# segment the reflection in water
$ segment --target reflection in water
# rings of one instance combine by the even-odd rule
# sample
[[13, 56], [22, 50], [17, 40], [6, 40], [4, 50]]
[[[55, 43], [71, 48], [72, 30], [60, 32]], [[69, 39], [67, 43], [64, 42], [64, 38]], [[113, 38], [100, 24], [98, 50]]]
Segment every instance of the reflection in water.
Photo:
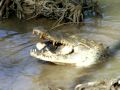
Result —
[[[111, 9], [107, 12], [105, 14], [104, 20], [102, 20], [96, 24], [87, 24], [84, 26], [80, 28], [76, 28], [81, 30], [81, 34], [84, 38], [93, 39], [97, 41], [101, 42], [106, 46], [110, 46], [111, 55], [108, 59], [104, 64], [102, 63], [94, 66], [88, 69], [82, 69], [69, 66], [59, 66], [48, 63], [43, 61], [39, 61], [29, 55], [29, 51], [34, 45], [37, 41], [31, 33], [32, 29], [34, 26], [43, 25], [50, 25], [51, 21], [50, 22], [46, 22], [46, 20], [38, 21], [40, 20], [36, 21], [34, 19], [34, 23], [30, 22], [25, 22], [22, 24], [14, 20], [12, 21], [8, 21], [5, 23], [0, 25], [1, 29], [0, 30], [0, 89], [3, 90], [54, 90], [54, 88], [60, 88], [64, 90], [73, 90], [73, 88], [76, 84], [86, 82], [93, 80], [110, 79], [119, 76], [120, 68], [120, 36], [120, 22], [118, 22], [120, 20], [119, 14], [115, 13], [116, 9], [118, 9], [120, 1], [118, 0], [115, 1], [111, 0], [107, 0], [104, 2], [109, 4], [110, 2], [109, 9]], [[106, 18], [108, 14], [113, 18]], [[117, 19], [117, 22], [112, 22], [110, 21], [112, 20], [116, 21]], [[117, 6], [114, 9], [113, 6]]]

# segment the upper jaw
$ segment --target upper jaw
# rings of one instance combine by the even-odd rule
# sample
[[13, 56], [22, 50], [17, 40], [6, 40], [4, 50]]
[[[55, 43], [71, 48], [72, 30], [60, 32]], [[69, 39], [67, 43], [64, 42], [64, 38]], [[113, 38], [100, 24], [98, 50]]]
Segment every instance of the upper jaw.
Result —
[[33, 34], [40, 35], [38, 34], [42, 34], [47, 32], [47, 29], [43, 27], [39, 26], [40, 27], [35, 27], [33, 30]]
[[34, 28], [33, 30], [33, 34], [39, 36], [39, 38], [45, 38], [53, 42], [53, 44], [58, 43], [62, 43], [60, 44], [66, 45], [73, 46], [73, 44], [64, 39], [59, 37], [60, 38], [56, 38], [58, 37], [53, 34], [50, 33], [53, 31], [49, 32], [48, 30], [41, 27], [42, 28]]
[[[67, 43], [64, 42], [66, 41], [58, 41], [53, 39], [53, 36], [52, 38], [49, 34], [48, 36], [45, 32], [47, 32], [42, 29], [35, 28], [34, 30], [33, 28], [33, 34], [34, 34], [38, 36], [39, 36], [40, 39], [43, 39], [43, 44], [40, 40], [40, 42], [36, 44], [36, 49], [32, 50], [35, 51], [40, 51], [38, 52], [42, 51], [43, 54], [43, 50], [44, 52], [46, 48], [47, 50], [46, 49], [47, 52], [50, 51], [51, 48], [56, 50], [54, 51], [56, 52], [51, 52], [52, 54], [61, 55], [66, 55], [72, 52], [73, 50], [73, 46]], [[56, 48], [58, 49], [55, 49]]]

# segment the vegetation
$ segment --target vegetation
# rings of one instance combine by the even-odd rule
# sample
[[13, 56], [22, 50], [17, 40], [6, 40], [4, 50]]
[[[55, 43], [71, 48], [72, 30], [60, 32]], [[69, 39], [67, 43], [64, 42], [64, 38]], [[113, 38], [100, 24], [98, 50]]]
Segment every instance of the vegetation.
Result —
[[6, 18], [8, 18], [11, 14], [16, 16], [17, 18], [22, 19], [28, 20], [39, 16], [43, 16], [51, 19], [55, 19], [57, 20], [56, 24], [58, 25], [59, 24], [63, 21], [68, 22], [78, 23], [82, 21], [86, 16], [101, 16], [101, 12], [98, 1], [90, 0], [1, 0], [0, 3], [0, 17], [1, 19]]

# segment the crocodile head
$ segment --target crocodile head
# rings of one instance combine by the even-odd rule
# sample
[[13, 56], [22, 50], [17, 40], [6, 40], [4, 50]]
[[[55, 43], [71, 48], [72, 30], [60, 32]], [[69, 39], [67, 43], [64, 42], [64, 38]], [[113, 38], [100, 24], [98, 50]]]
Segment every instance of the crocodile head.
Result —
[[41, 60], [43, 60], [55, 63], [56, 64], [69, 64], [77, 66], [86, 67], [90, 66], [94, 64], [95, 64], [100, 61], [101, 57], [103, 57], [105, 54], [105, 49], [103, 45], [103, 44], [98, 43], [92, 40], [83, 39], [80, 34], [80, 30], [74, 30], [70, 28], [69, 30], [62, 26], [61, 28], [57, 28], [55, 31], [54, 29], [52, 30], [42, 27], [37, 27], [33, 29], [33, 34], [37, 35], [39, 37], [39, 41], [36, 45], [34, 49], [31, 49], [30, 53], [31, 55], [32, 56]]

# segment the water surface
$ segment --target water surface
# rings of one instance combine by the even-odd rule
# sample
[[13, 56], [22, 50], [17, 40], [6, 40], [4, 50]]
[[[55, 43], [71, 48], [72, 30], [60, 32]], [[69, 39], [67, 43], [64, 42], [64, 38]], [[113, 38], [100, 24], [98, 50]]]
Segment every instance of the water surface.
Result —
[[[64, 90], [73, 90], [73, 88], [76, 84], [81, 83], [82, 83], [94, 80], [99, 80], [110, 79], [118, 77], [120, 73], [120, 42], [120, 14], [119, 10], [120, 6], [120, 1], [118, 0], [101, 0], [103, 5], [104, 13], [105, 11], [104, 16], [102, 20], [98, 19], [97, 20], [93, 19], [86, 19], [86, 21], [88, 21], [92, 23], [93, 24], [86, 24], [84, 27], [80, 28], [76, 28], [81, 31], [82, 36], [85, 38], [93, 39], [104, 44], [105, 46], [109, 46], [112, 53], [111, 57], [107, 59], [104, 63], [94, 66], [90, 68], [83, 69], [81, 68], [77, 68], [69, 66], [59, 66], [49, 63], [43, 61], [39, 61], [36, 59], [30, 56], [29, 53], [30, 49], [34, 46], [37, 41], [37, 39], [31, 34], [32, 32], [32, 28], [39, 25], [44, 26], [49, 26], [54, 21], [45, 20], [47, 19], [37, 20], [33, 20], [25, 22], [21, 22], [21, 21], [15, 19], [9, 20], [3, 21], [5, 22], [0, 23], [0, 89], [3, 90], [54, 90], [54, 88], [60, 88]], [[74, 27], [71, 29], [75, 29]]]

